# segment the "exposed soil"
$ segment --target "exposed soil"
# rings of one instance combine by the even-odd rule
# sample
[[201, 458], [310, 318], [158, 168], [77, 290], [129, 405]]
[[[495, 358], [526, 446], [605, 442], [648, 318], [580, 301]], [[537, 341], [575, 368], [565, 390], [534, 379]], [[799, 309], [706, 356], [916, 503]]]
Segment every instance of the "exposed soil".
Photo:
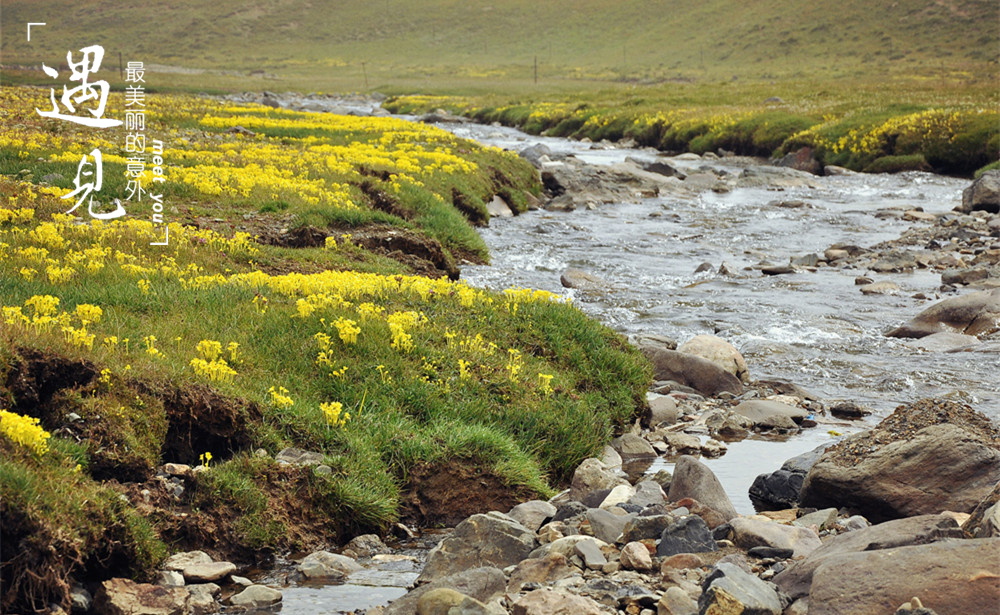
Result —
[[93, 363], [81, 359], [75, 360], [29, 348], [22, 348], [17, 350], [20, 360], [11, 365], [3, 386], [12, 398], [13, 411], [40, 419], [48, 429], [63, 423], [63, 418], [57, 403], [52, 402], [58, 392], [68, 389], [78, 389], [88, 386], [99, 374]]
[[461, 460], [454, 460], [441, 464], [420, 464], [411, 469], [401, 500], [401, 517], [406, 524], [423, 527], [445, 526], [453, 527], [472, 514], [498, 510], [506, 511], [518, 504], [531, 498], [533, 494], [525, 488], [514, 489], [504, 483], [498, 475]]
[[352, 242], [370, 251], [382, 254], [409, 266], [415, 274], [433, 278], [439, 278], [446, 275], [450, 279], [458, 279], [460, 271], [438, 241], [416, 232], [384, 225], [370, 225], [352, 231]]
[[362, 181], [358, 186], [367, 199], [369, 203], [373, 208], [410, 221], [416, 213], [388, 193], [380, 189], [370, 181]]
[[841, 466], [852, 466], [869, 456], [872, 451], [892, 442], [909, 439], [920, 430], [928, 426], [946, 423], [957, 426], [981, 439], [1000, 451], [1000, 430], [986, 417], [965, 404], [951, 401], [924, 399], [908, 405], [901, 405], [888, 417], [871, 430], [843, 440], [827, 449], [826, 457]]
[[488, 219], [488, 214], [481, 208], [476, 206], [470, 202], [468, 197], [456, 188], [452, 188], [452, 204], [475, 226], [481, 227], [486, 226]]

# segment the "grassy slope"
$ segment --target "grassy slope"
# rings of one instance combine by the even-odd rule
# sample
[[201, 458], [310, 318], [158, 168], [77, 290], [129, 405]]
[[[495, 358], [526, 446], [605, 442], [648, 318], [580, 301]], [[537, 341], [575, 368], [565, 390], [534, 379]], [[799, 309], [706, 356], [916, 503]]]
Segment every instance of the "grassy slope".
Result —
[[[796, 0], [778, 0], [740, 5], [723, 0], [628, 1], [592, 0], [552, 0], [543, 4], [526, 0], [430, 0], [418, 3], [395, 0], [311, 2], [304, 0], [262, 0], [205, 3], [194, 0], [158, 2], [138, 8], [107, 0], [82, 4], [68, 0], [7, 0], [3, 14], [5, 63], [31, 63], [61, 60], [68, 49], [98, 42], [109, 52], [108, 63], [117, 64], [117, 52], [144, 62], [249, 72], [260, 70], [280, 80], [261, 80], [261, 87], [316, 89], [363, 89], [365, 74], [372, 88], [400, 84], [455, 83], [502, 79], [529, 81], [536, 56], [543, 82], [577, 78], [659, 80], [800, 77], [853, 78], [859, 75], [963, 72], [967, 78], [987, 77], [986, 66], [996, 66], [998, 6], [989, 0], [906, 0], [877, 8], [862, 0], [845, 0], [834, 8]], [[28, 20], [48, 23], [27, 44], [23, 31]]]

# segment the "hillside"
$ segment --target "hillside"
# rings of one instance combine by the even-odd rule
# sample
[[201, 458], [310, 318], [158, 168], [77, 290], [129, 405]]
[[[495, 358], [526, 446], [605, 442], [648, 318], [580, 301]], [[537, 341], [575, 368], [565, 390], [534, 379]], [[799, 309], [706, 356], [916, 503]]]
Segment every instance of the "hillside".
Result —
[[[4, 63], [8, 65], [64, 60], [66, 50], [100, 42], [108, 52], [108, 68], [114, 68], [119, 50], [128, 58], [150, 63], [251, 73], [273, 88], [332, 89], [384, 87], [447, 76], [451, 82], [502, 79], [531, 81], [536, 56], [541, 83], [567, 79], [632, 80], [650, 81], [803, 77], [852, 77], [883, 74], [929, 75], [961, 72], [969, 80], [995, 74], [1000, 6], [990, 0], [903, 0], [878, 9], [860, 0], [847, 0], [832, 8], [798, 0], [777, 0], [739, 5], [720, 0], [658, 2], [653, 0], [558, 0], [540, 3], [523, 0], [429, 0], [413, 4], [398, 0], [311, 2], [304, 0], [255, 0], [248, 2], [155, 1], [140, 8], [109, 0], [80, 3], [67, 0], [7, 0], [2, 14]], [[27, 43], [25, 22], [46, 22]]]

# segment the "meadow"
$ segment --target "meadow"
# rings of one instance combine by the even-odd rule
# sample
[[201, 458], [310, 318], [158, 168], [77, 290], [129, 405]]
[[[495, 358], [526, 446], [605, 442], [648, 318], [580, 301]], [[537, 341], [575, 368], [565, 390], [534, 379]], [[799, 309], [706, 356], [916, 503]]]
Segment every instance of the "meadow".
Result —
[[[489, 292], [452, 280], [413, 275], [403, 261], [363, 248], [352, 233], [376, 223], [438, 239], [447, 250], [486, 257], [470, 220], [452, 204], [452, 192], [491, 193], [499, 175], [526, 176], [526, 164], [509, 155], [455, 139], [443, 131], [381, 119], [305, 117], [252, 106], [239, 107], [164, 95], [152, 132], [170, 137], [170, 246], [149, 246], [163, 234], [140, 214], [108, 222], [65, 214], [71, 159], [96, 144], [104, 145], [108, 196], [119, 193], [117, 141], [61, 132], [30, 118], [37, 91], [5, 89], [5, 113], [0, 190], [0, 428], [3, 543], [18, 546], [16, 557], [4, 547], [4, 610], [66, 599], [67, 579], [147, 574], [168, 551], [198, 546], [248, 562], [278, 551], [337, 542], [366, 531], [383, 532], [400, 517], [434, 525], [461, 508], [424, 494], [414, 505], [411, 492], [431, 476], [468, 480], [472, 500], [499, 502], [552, 494], [581, 460], [596, 453], [642, 406], [649, 375], [645, 362], [623, 339], [553, 294], [525, 289]], [[320, 245], [298, 247], [262, 243], [246, 231], [233, 230], [249, 215], [323, 233]], [[166, 495], [154, 474], [166, 461], [199, 467], [178, 499]], [[327, 471], [279, 465], [274, 456], [288, 446], [319, 452]], [[368, 181], [417, 214], [407, 219], [378, 209], [357, 184]], [[538, 186], [524, 178], [505, 181], [504, 189], [524, 197]], [[225, 130], [237, 125], [256, 132], [255, 138]], [[214, 218], [215, 229], [189, 223]]]

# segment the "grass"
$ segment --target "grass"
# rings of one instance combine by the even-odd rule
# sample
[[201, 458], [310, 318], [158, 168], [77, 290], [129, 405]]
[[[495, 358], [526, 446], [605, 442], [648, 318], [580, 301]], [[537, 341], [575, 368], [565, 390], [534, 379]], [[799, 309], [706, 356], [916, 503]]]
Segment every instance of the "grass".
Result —
[[[459, 462], [496, 479], [503, 490], [547, 496], [635, 415], [650, 376], [645, 361], [618, 336], [553, 295], [528, 291], [490, 293], [443, 280], [350, 271], [269, 275], [258, 267], [275, 248], [174, 225], [176, 243], [158, 253], [146, 247], [154, 226], [138, 220], [94, 226], [73, 224], [58, 197], [37, 193], [23, 181], [2, 179], [0, 197], [5, 212], [33, 210], [31, 218], [0, 223], [0, 294], [3, 298], [1, 404], [11, 411], [37, 417], [52, 434], [73, 433], [83, 444], [74, 447], [53, 435], [51, 451], [39, 457], [21, 453], [6, 460], [13, 478], [2, 483], [7, 510], [46, 530], [72, 528], [83, 560], [107, 537], [93, 527], [121, 528], [130, 566], [146, 570], [169, 545], [189, 545], [170, 517], [149, 509], [126, 487], [129, 503], [94, 510], [60, 504], [66, 498], [111, 492], [105, 482], [147, 484], [155, 467], [166, 461], [198, 465], [209, 452], [213, 459], [180, 503], [192, 507], [192, 522], [216, 524], [225, 538], [216, 550], [301, 548], [306, 527], [320, 523], [323, 538], [333, 543], [364, 531], [382, 531], [400, 515], [412, 467], [450, 467]], [[273, 455], [291, 445], [322, 453], [331, 472], [325, 476], [275, 465]], [[232, 376], [199, 375], [191, 361], [199, 358], [234, 369]], [[320, 405], [337, 401], [350, 416], [342, 425], [328, 422]], [[75, 314], [80, 303], [100, 306], [101, 318], [86, 324]], [[38, 311], [31, 307], [36, 296], [58, 297], [58, 309]], [[74, 492], [62, 483], [77, 462], [82, 465], [72, 481], [86, 486]], [[22, 606], [21, 589], [4, 585], [5, 600]], [[46, 268], [73, 269], [69, 280], [51, 280]], [[82, 573], [70, 560], [60, 560], [64, 578]], [[45, 394], [28, 375], [45, 374]], [[66, 423], [69, 411], [82, 417], [78, 423]], [[219, 342], [219, 355], [204, 340]], [[260, 447], [271, 457], [255, 457]]]

